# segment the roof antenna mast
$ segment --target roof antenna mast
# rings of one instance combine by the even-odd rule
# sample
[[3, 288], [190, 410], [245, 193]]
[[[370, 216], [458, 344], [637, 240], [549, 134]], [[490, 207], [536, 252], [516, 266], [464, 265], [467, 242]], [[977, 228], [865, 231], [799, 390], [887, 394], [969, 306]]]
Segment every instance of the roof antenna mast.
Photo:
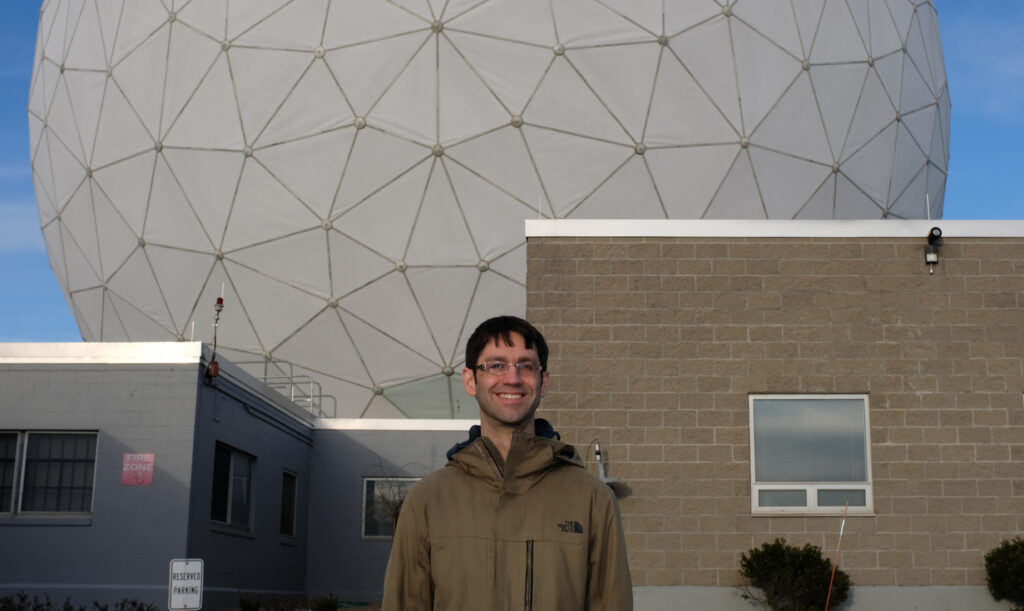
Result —
[[216, 359], [217, 341], [217, 334], [219, 323], [220, 315], [224, 307], [223, 290], [223, 283], [222, 288], [221, 296], [217, 298], [214, 307], [215, 311], [213, 341], [211, 359], [205, 373], [206, 382], [209, 384], [213, 378], [219, 376], [219, 364]]

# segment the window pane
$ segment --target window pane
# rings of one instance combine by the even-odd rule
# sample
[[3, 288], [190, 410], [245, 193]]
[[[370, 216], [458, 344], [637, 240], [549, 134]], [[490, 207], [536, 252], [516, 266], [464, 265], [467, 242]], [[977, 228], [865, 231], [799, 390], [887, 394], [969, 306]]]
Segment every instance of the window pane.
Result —
[[819, 399], [754, 399], [753, 404], [755, 467], [755, 480], [760, 483], [769, 482], [862, 482], [867, 481], [865, 414], [865, 404], [862, 399], [823, 398]]
[[283, 471], [282, 476], [281, 507], [280, 528], [280, 534], [287, 536], [294, 536], [295, 532], [295, 513], [297, 486], [297, 479], [296, 475]]
[[250, 513], [252, 457], [238, 451], [232, 451], [232, 473], [230, 519], [231, 524], [241, 526], [248, 526], [250, 521]]
[[28, 452], [28, 458], [42, 458], [48, 456], [49, 450], [50, 440], [48, 436], [35, 436], [35, 443], [29, 445], [27, 452]]
[[252, 471], [255, 460], [252, 456], [223, 444], [218, 443], [215, 448], [213, 488], [211, 498], [211, 519], [232, 525], [246, 527], [250, 526], [252, 487]]
[[849, 505], [855, 507], [862, 507], [866, 506], [866, 490], [819, 490], [817, 496], [817, 502], [818, 506], [841, 507], [845, 506], [849, 501]]
[[218, 444], [215, 450], [211, 507], [211, 519], [222, 522], [227, 522], [227, 512], [229, 496], [230, 478], [230, 460], [231, 452], [229, 448]]
[[230, 510], [231, 518], [229, 523], [233, 525], [242, 526], [248, 526], [250, 513], [250, 491], [249, 486], [250, 482], [247, 477], [232, 477], [232, 483], [231, 506]]
[[799, 489], [801, 490], [758, 490], [758, 502], [760, 507], [807, 507], [807, 490]]
[[[73, 512], [91, 512], [92, 488], [92, 473], [95, 467], [96, 434], [47, 433], [28, 435], [22, 505], [22, 511]], [[81, 477], [75, 477], [75, 473], [82, 473]]]
[[0, 433], [0, 513], [8, 513], [12, 511], [15, 463], [18, 433]]
[[364, 512], [363, 537], [393, 537], [395, 523], [399, 514], [406, 492], [415, 483], [416, 479], [368, 478], [364, 480], [364, 497], [365, 501]]
[[72, 490], [69, 488], [63, 487], [58, 491], [57, 498], [57, 504], [56, 509], [59, 511], [71, 511], [71, 502]]

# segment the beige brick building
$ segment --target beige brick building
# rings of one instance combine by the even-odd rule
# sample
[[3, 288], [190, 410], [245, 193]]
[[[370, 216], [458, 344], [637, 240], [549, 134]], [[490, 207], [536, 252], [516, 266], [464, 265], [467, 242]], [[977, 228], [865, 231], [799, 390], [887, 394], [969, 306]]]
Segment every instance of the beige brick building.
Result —
[[[704, 601], [718, 608], [745, 608], [735, 595], [740, 553], [777, 537], [821, 547], [827, 557], [834, 558], [845, 499], [854, 498], [843, 536], [840, 563], [855, 587], [850, 608], [890, 608], [912, 602], [923, 608], [999, 608], [985, 590], [984, 553], [1024, 528], [1024, 223], [955, 221], [528, 221], [527, 317], [541, 328], [552, 346], [552, 386], [543, 408], [567, 440], [579, 446], [594, 469], [593, 440], [601, 443], [608, 475], [631, 487], [632, 494], [621, 502], [639, 608], [680, 608], [669, 601]], [[785, 405], [804, 405], [800, 399], [849, 398], [854, 429], [863, 413], [863, 457], [827, 445], [798, 455], [811, 465], [860, 460], [865, 470], [830, 492], [829, 482], [801, 482], [753, 493], [752, 446], [761, 440], [755, 460], [767, 465], [775, 453], [767, 424], [753, 425], [757, 401], [779, 397]], [[945, 232], [936, 265], [925, 263], [924, 248], [933, 225]], [[809, 500], [803, 509], [786, 500], [802, 496]], [[767, 435], [753, 439], [752, 428]]]

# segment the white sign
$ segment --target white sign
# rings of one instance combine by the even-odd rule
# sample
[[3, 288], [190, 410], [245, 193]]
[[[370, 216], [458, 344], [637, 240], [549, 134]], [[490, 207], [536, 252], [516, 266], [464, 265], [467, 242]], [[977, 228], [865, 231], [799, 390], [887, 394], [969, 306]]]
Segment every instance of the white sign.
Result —
[[169, 590], [169, 601], [168, 606], [171, 611], [192, 611], [201, 609], [202, 603], [203, 559], [178, 559], [170, 561]]

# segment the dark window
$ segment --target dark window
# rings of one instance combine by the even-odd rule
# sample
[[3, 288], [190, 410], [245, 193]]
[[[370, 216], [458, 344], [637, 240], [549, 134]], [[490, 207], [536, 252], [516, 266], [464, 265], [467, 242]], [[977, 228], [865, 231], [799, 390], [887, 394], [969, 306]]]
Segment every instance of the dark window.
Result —
[[297, 476], [293, 473], [285, 471], [282, 474], [281, 506], [280, 527], [280, 534], [286, 536], [295, 536], [295, 523], [297, 492]]
[[96, 450], [96, 433], [28, 433], [21, 501], [21, 510], [27, 512], [71, 512], [82, 513], [91, 512]]
[[9, 513], [13, 511], [14, 488], [18, 434], [13, 432], [1, 432], [0, 437], [0, 513]]
[[394, 477], [365, 477], [364, 481], [363, 500], [363, 538], [369, 539], [382, 538], [391, 538], [407, 491], [420, 478]]
[[225, 446], [217, 444], [215, 449], [212, 496], [211, 519], [220, 522], [227, 522], [229, 499], [230, 477], [230, 462], [231, 450]]
[[255, 457], [226, 445], [218, 443], [215, 449], [213, 482], [211, 506], [211, 520], [243, 528], [249, 528], [251, 519], [252, 482]]

